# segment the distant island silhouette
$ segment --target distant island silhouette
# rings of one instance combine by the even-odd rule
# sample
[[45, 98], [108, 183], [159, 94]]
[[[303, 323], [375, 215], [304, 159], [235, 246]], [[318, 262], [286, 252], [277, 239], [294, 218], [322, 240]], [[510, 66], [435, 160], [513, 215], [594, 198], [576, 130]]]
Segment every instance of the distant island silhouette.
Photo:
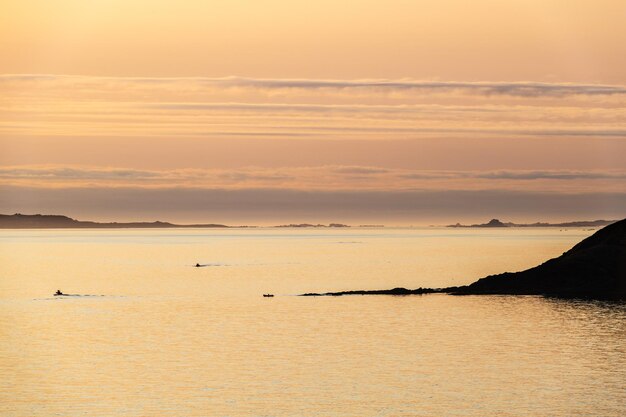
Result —
[[497, 219], [491, 219], [489, 222], [481, 224], [464, 225], [459, 223], [452, 225], [448, 225], [445, 227], [456, 228], [492, 228], [515, 227], [600, 227], [609, 225], [618, 221], [616, 220], [605, 220], [583, 221], [577, 221], [558, 223], [548, 223], [544, 222], [528, 223], [521, 223], [521, 224], [509, 222], [505, 223]]
[[17, 213], [12, 215], [4, 215], [0, 214], [0, 229], [12, 229], [77, 228], [106, 228], [110, 229], [115, 228], [225, 228], [232, 227], [220, 224], [196, 224], [182, 225], [159, 221], [151, 222], [130, 222], [124, 223], [112, 222], [104, 223], [89, 221], [81, 221], [62, 215], [44, 215], [40, 214], [30, 215], [21, 214]]
[[[44, 229], [67, 228], [104, 228], [108, 229], [129, 228], [253, 228], [258, 227], [245, 225], [232, 226], [220, 224], [176, 224], [162, 221], [146, 222], [106, 222], [84, 221], [77, 220], [64, 215], [25, 214], [17, 213], [12, 215], [0, 214], [0, 229]], [[300, 224], [289, 224], [274, 226], [276, 228], [346, 228], [351, 226], [339, 223], [331, 223], [327, 225], [319, 224], [302, 223]]]
[[339, 223], [331, 223], [327, 225], [321, 224], [316, 224], [303, 223], [299, 224], [294, 224], [278, 225], [273, 227], [282, 228], [338, 228], [349, 227], [351, 226]]
[[461, 295], [497, 294], [504, 295], [539, 295], [572, 298], [613, 299], [626, 299], [626, 218], [607, 226], [582, 241], [560, 256], [528, 270], [512, 273], [508, 272], [483, 278], [467, 286], [440, 288], [420, 288], [412, 290], [404, 288], [396, 288], [388, 290], [364, 290], [322, 293], [306, 293], [301, 296], [380, 295], [400, 295], [442, 293]]

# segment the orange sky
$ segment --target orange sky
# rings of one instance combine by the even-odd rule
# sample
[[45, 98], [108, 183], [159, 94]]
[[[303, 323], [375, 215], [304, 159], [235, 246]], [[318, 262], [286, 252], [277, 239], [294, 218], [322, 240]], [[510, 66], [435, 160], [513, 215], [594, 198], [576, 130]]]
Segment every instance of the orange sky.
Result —
[[[624, 216], [626, 197], [626, 47], [625, 1], [557, 1], [547, 0], [473, 1], [238, 1], [2, 1], [0, 11], [0, 212], [60, 212], [80, 217], [127, 220], [149, 216], [178, 221], [269, 221], [269, 215], [294, 221], [333, 221], [370, 220], [379, 223], [416, 223], [501, 216], [534, 220]], [[207, 197], [199, 202], [183, 192], [177, 205], [163, 203], [182, 188]], [[248, 211], [233, 206], [237, 200], [222, 193], [245, 193]], [[308, 206], [295, 204], [302, 192], [313, 196]], [[493, 205], [497, 195], [505, 195], [510, 204]], [[113, 198], [120, 202], [114, 209], [105, 203]], [[84, 205], [86, 196], [100, 204]], [[481, 195], [490, 204], [479, 205]]]
[[218, 76], [233, 75], [280, 78], [293, 77], [316, 78], [418, 78], [474, 81], [495, 80], [578, 81], [616, 83], [625, 83], [626, 37], [623, 21], [626, 6], [622, 0], [506, 0], [419, 0], [360, 1], [320, 0], [315, 2], [295, 0], [150, 1], [104, 0], [4, 0], [0, 6], [0, 52], [3, 72], [133, 76]]

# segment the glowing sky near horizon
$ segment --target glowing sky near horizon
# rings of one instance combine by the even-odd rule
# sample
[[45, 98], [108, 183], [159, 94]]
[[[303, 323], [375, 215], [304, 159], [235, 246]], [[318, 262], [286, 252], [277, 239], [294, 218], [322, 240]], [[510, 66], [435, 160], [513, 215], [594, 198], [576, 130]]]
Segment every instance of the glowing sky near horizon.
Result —
[[173, 221], [220, 221], [224, 222], [327, 221], [425, 224], [433, 221], [476, 220], [497, 216], [517, 221], [609, 217], [624, 217], [626, 200], [626, 92], [626, 4], [622, 1], [555, 1], [547, 0], [473, 1], [259, 1], [22, 1], [0, 3], [0, 212], [57, 212], [83, 218], [118, 220], [157, 218]]

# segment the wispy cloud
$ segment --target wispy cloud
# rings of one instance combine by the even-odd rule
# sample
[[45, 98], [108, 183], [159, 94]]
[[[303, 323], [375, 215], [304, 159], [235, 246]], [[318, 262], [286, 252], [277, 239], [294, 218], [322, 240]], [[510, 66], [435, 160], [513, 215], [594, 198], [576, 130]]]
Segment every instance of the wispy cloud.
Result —
[[568, 180], [576, 180], [580, 179], [593, 180], [626, 180], [626, 171], [574, 171], [556, 170], [552, 171], [538, 170], [533, 171], [499, 171], [480, 173], [473, 174], [477, 178], [497, 179], [516, 180], [530, 180], [545, 179]]
[[452, 190], [487, 189], [566, 192], [595, 191], [623, 191], [623, 184], [626, 179], [626, 171], [600, 170], [581, 171], [577, 170], [514, 170], [478, 171], [412, 170], [362, 166], [333, 166], [269, 168], [211, 169], [143, 170], [123, 168], [45, 166], [14, 166], [0, 168], [0, 184], [16, 186], [43, 186], [56, 188], [95, 187], [120, 187], [165, 188], [170, 187], [235, 189], [248, 188], [326, 190], [404, 190], [427, 189]]
[[626, 86], [581, 84], [522, 82], [462, 82], [406, 80], [339, 80], [188, 77], [184, 78], [94, 77], [63, 75], [6, 75], [0, 75], [0, 134], [6, 137], [33, 136], [61, 137], [66, 136], [99, 137], [103, 136], [172, 138], [185, 136], [210, 138], [251, 137], [267, 140], [274, 138], [306, 138], [346, 140], [354, 139], [383, 140], [391, 138], [432, 138], [492, 136], [550, 138], [555, 137], [626, 138]]
[[465, 91], [473, 94], [490, 95], [519, 96], [526, 97], [582, 95], [626, 95], [626, 87], [619, 85], [576, 83], [514, 82], [477, 82], [431, 81], [404, 79], [397, 80], [389, 79], [368, 79], [346, 80], [318, 79], [277, 79], [233, 77], [94, 77], [67, 75], [37, 74], [2, 74], [0, 78], [0, 84], [25, 82], [48, 83], [53, 82], [87, 84], [138, 84], [153, 86], [165, 85], [190, 84], [198, 87], [237, 88], [247, 88], [273, 90], [319, 90], [323, 89], [346, 90], [374, 90], [427, 92], [446, 91]]
[[152, 178], [163, 177], [163, 174], [156, 171], [149, 171], [132, 169], [106, 168], [92, 168], [86, 167], [82, 168], [60, 167], [0, 167], [0, 178], [5, 179], [33, 179], [45, 181], [48, 180], [82, 180], [86, 179], [93, 180], [114, 180], [124, 181], [131, 180], [142, 180]]

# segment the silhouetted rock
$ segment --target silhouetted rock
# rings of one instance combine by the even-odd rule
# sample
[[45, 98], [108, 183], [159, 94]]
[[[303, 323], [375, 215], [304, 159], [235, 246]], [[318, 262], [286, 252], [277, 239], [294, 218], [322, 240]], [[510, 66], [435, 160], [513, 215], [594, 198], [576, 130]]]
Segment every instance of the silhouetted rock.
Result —
[[626, 298], [626, 219], [607, 226], [579, 243], [559, 257], [550, 260], [536, 267], [521, 272], [493, 275], [479, 280], [467, 286], [447, 291], [458, 294], [538, 294], [571, 297], [608, 298]]
[[506, 224], [497, 219], [491, 219], [488, 223], [480, 224], [467, 225], [463, 225], [459, 223], [457, 223], [454, 225], [449, 225], [445, 227], [449, 227], [468, 228], [470, 227], [473, 228], [479, 228], [502, 227], [508, 227], [514, 225], [511, 223], [506, 223]]
[[465, 225], [458, 223], [452, 225], [448, 225], [445, 227], [456, 228], [474, 228], [497, 227], [602, 227], [617, 222], [617, 220], [604, 220], [582, 221], [577, 221], [558, 223], [537, 222], [533, 223], [516, 223], [508, 222], [504, 223], [497, 219], [492, 219], [487, 223], [481, 224]]
[[446, 293], [460, 295], [496, 294], [537, 295], [605, 299], [626, 299], [626, 218], [605, 227], [579, 243], [559, 257], [550, 260], [536, 267], [520, 272], [494, 275], [483, 278], [467, 286], [440, 288], [420, 288], [413, 290], [402, 288], [396, 288], [389, 290], [363, 290], [321, 293], [307, 293], [302, 296], [379, 295], [403, 295], [437, 293]]
[[429, 293], [442, 292], [439, 290], [428, 288], [420, 288], [412, 290], [400, 287], [388, 290], [358, 290], [337, 292], [317, 293], [309, 293], [301, 294], [301, 296], [332, 296], [355, 295], [404, 295], [425, 294]]

